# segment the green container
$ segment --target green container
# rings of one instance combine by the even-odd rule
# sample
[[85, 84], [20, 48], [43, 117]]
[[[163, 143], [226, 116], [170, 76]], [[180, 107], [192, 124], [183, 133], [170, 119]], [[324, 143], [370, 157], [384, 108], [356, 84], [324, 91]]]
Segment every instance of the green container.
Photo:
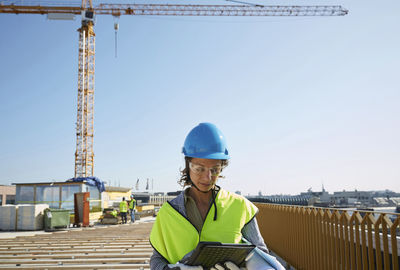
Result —
[[70, 210], [60, 209], [52, 209], [48, 208], [44, 210], [44, 226], [46, 231], [50, 231], [56, 229], [64, 228], [68, 228], [70, 223]]

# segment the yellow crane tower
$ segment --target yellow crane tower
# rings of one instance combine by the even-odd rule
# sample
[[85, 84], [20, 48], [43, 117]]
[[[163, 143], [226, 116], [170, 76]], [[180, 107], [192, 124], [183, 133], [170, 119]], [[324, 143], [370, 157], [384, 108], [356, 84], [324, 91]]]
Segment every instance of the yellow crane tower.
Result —
[[234, 5], [204, 5], [182, 4], [119, 4], [101, 3], [93, 6], [93, 0], [82, 0], [81, 5], [74, 5], [68, 2], [64, 3], [56, 1], [41, 6], [39, 1], [0, 1], [0, 13], [21, 14], [38, 14], [54, 16], [82, 15], [81, 26], [78, 30], [79, 36], [78, 91], [76, 137], [75, 168], [75, 177], [84, 177], [93, 176], [94, 170], [94, 153], [93, 148], [94, 126], [95, 54], [95, 44], [94, 21], [95, 15], [110, 15], [118, 17], [122, 15], [142, 15], [181, 16], [343, 16], [349, 12], [341, 6], [278, 6], [253, 4], [231, 0], [229, 1], [239, 3]]

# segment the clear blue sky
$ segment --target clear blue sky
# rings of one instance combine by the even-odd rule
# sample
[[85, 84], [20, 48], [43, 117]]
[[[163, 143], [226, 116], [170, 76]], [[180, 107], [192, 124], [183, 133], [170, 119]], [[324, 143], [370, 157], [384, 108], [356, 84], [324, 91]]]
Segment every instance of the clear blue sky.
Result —
[[[400, 2], [396, 0], [380, 1], [365, 0], [337, 1], [257, 1], [264, 4], [341, 4], [350, 11], [345, 17], [152, 17], [124, 16], [119, 19], [118, 58], [114, 58], [114, 40], [113, 17], [106, 15], [97, 16], [96, 26], [95, 153], [95, 177], [131, 188], [140, 177], [140, 188], [144, 189], [146, 178], [154, 179], [154, 191], [178, 191], [179, 168], [183, 166], [182, 145], [186, 134], [200, 122], [214, 122], [227, 137], [232, 160], [220, 185], [230, 191], [240, 190], [245, 194], [296, 194], [309, 188], [320, 191], [322, 183], [328, 191], [347, 190], [376, 190], [389, 189], [400, 192], [400, 94], [399, 78], [400, 58]], [[79, 17], [74, 21], [48, 21], [44, 15], [0, 15], [0, 125], [0, 185], [15, 182], [64, 181], [74, 175], [75, 129], [76, 120]]]

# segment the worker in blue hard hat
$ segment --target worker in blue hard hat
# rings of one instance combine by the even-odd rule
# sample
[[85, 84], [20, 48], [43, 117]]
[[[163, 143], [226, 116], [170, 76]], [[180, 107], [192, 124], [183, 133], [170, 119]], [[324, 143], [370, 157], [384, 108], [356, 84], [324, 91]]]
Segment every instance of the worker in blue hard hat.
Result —
[[[240, 243], [249, 242], [255, 245], [258, 253], [267, 256], [275, 263], [276, 259], [268, 254], [268, 250], [260, 233], [257, 222], [255, 217], [258, 211], [257, 207], [245, 198], [225, 190], [217, 185], [217, 180], [222, 177], [221, 173], [227, 166], [230, 157], [224, 134], [213, 124], [209, 123], [201, 123], [192, 129], [186, 137], [182, 151], [185, 157], [185, 166], [181, 173], [180, 183], [185, 187], [182, 193], [172, 200], [164, 204], [159, 211], [150, 236], [150, 241], [154, 249], [150, 264], [152, 270], [178, 269], [185, 270], [201, 270], [203, 266], [190, 266], [183, 263], [191, 256], [198, 243], [203, 242]], [[259, 261], [253, 260], [246, 262], [248, 269], [281, 269], [278, 262], [275, 268], [270, 265], [260, 267]], [[239, 270], [239, 266], [231, 262], [216, 265], [210, 269], [219, 270], [224, 269]], [[260, 256], [248, 256], [254, 258], [260, 258]]]
[[134, 195], [132, 194], [130, 195], [129, 210], [131, 218], [131, 223], [134, 223], [135, 221], [135, 214], [136, 204], [136, 200], [134, 199]]

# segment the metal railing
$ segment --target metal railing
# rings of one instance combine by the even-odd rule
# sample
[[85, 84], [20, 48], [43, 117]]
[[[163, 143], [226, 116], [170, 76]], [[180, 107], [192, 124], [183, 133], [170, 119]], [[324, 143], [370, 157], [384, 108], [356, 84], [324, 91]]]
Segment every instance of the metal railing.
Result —
[[256, 203], [260, 211], [257, 218], [261, 232], [268, 247], [290, 265], [297, 269], [314, 269], [318, 270], [327, 269], [351, 269], [364, 270], [371, 269], [398, 270], [400, 263], [399, 253], [400, 241], [400, 214], [390, 213], [383, 213], [368, 211], [350, 211], [342, 209], [323, 208]]

